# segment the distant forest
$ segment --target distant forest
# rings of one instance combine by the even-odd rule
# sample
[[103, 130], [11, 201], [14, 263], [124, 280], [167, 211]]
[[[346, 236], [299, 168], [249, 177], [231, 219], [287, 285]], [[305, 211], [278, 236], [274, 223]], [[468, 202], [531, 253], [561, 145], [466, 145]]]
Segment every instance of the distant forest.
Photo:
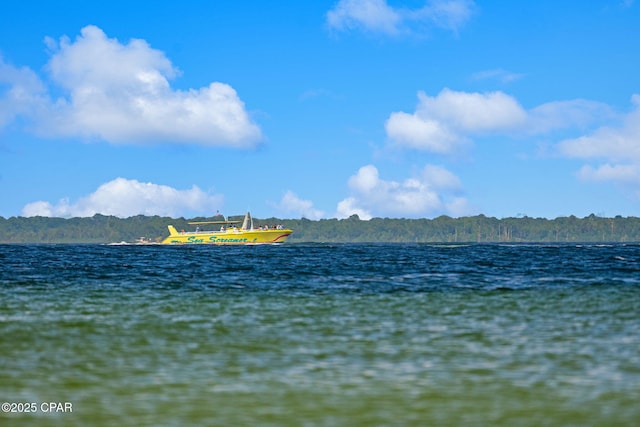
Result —
[[[395, 242], [442, 243], [539, 242], [543, 243], [582, 242], [640, 242], [640, 217], [626, 217], [604, 218], [593, 215], [583, 218], [573, 216], [551, 219], [524, 217], [499, 219], [482, 215], [457, 218], [442, 216], [432, 219], [402, 219], [376, 218], [369, 220], [360, 220], [357, 215], [344, 219], [324, 219], [320, 220], [267, 218], [254, 220], [255, 226], [280, 224], [295, 231], [286, 243], [317, 242], [339, 243], [344, 242]], [[207, 221], [213, 218], [201, 217], [189, 219], [152, 216], [138, 216], [123, 218], [98, 214], [87, 218], [12, 217], [7, 219], [0, 216], [0, 243], [93, 243], [134, 242], [142, 238], [151, 241], [158, 242], [168, 235], [167, 225], [172, 224], [179, 229], [192, 230], [187, 221]], [[243, 219], [242, 215], [228, 219]]]

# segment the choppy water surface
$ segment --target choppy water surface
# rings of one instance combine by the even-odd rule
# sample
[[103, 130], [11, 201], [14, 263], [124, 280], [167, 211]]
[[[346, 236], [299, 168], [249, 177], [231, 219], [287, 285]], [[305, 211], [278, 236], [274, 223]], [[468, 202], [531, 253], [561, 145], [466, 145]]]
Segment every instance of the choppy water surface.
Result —
[[[292, 245], [249, 247], [193, 247], [62, 245], [0, 246], [0, 401], [37, 404], [35, 413], [0, 413], [0, 425], [183, 426], [187, 425], [254, 426], [260, 425], [357, 426], [389, 425], [626, 426], [640, 423], [640, 246], [362, 245]], [[41, 405], [47, 402], [71, 403], [73, 412], [44, 412]]]

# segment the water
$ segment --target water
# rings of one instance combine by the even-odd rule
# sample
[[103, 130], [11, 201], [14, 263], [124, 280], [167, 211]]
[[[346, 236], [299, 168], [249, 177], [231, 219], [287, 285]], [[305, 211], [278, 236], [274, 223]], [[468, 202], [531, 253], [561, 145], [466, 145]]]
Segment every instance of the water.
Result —
[[191, 426], [398, 426], [449, 425], [480, 426], [639, 426], [640, 420], [640, 246], [362, 245], [284, 245], [280, 246], [232, 247], [192, 246], [0, 245], [0, 401], [14, 403], [14, 410], [36, 409], [29, 413], [0, 413], [0, 425], [75, 426]]

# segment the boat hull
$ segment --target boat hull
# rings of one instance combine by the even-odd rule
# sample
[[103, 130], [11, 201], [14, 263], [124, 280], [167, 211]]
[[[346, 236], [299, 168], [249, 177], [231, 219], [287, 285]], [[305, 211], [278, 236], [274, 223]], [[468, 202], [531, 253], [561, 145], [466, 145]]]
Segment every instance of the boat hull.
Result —
[[235, 230], [215, 231], [193, 232], [178, 232], [170, 228], [170, 235], [161, 242], [163, 244], [203, 244], [226, 245], [246, 245], [273, 244], [284, 243], [292, 232], [292, 230], [286, 229], [252, 230]]

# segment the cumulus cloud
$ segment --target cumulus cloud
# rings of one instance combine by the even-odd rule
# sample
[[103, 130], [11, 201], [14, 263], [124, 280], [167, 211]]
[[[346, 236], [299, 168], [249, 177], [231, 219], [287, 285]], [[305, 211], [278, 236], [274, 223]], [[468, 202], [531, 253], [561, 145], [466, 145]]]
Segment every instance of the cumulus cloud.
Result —
[[468, 212], [468, 207], [465, 199], [456, 195], [461, 191], [461, 182], [454, 174], [440, 166], [428, 165], [416, 176], [407, 179], [402, 182], [384, 180], [380, 178], [378, 169], [372, 165], [365, 165], [347, 181], [352, 195], [338, 203], [336, 217], [343, 218], [356, 214], [362, 219], [369, 219], [375, 216], [394, 216], [417, 217], [433, 214], [444, 213], [458, 216]]
[[484, 93], [472, 93], [455, 91], [445, 88], [436, 97], [429, 96], [422, 92], [417, 93], [419, 101], [415, 113], [397, 112], [391, 113], [385, 124], [386, 133], [390, 140], [399, 146], [442, 154], [450, 154], [458, 151], [475, 137], [500, 134], [513, 135], [534, 135], [566, 128], [584, 128], [610, 115], [610, 108], [603, 104], [584, 100], [577, 100], [550, 102], [528, 110], [524, 109], [515, 98], [500, 91]]
[[385, 125], [387, 136], [400, 145], [440, 153], [449, 153], [455, 151], [468, 140], [468, 136], [499, 131], [508, 131], [526, 122], [526, 112], [514, 98], [501, 92], [483, 93], [470, 93], [453, 91], [445, 88], [436, 97], [431, 97], [422, 92], [418, 93], [419, 103], [414, 113], [395, 112], [391, 114]]
[[418, 113], [410, 114], [402, 112], [391, 113], [391, 115], [385, 124], [386, 132], [389, 138], [401, 146], [443, 154], [449, 153], [454, 151], [466, 142], [467, 139], [462, 135], [456, 133], [454, 129], [450, 129], [446, 124], [435, 119], [425, 116], [420, 116]]
[[612, 165], [607, 163], [595, 168], [589, 165], [583, 166], [578, 173], [579, 178], [584, 181], [602, 181], [600, 182], [610, 181], [638, 186], [640, 183], [640, 164], [620, 164]]
[[117, 178], [100, 186], [95, 192], [71, 204], [68, 199], [60, 200], [56, 205], [45, 201], [37, 201], [26, 205], [22, 211], [22, 215], [26, 217], [38, 216], [55, 217], [89, 217], [96, 214], [111, 215], [123, 218], [138, 215], [155, 215], [175, 217], [197, 214], [207, 215], [221, 207], [223, 200], [223, 195], [211, 195], [194, 186], [188, 190], [178, 190], [169, 186], [143, 182], [121, 178]]
[[597, 129], [592, 133], [578, 138], [564, 140], [558, 146], [559, 152], [567, 157], [589, 159], [606, 159], [614, 161], [624, 161], [629, 160], [640, 163], [640, 95], [635, 94], [631, 98], [634, 109], [623, 118], [621, 125], [616, 127], [610, 126], [604, 126]]
[[287, 191], [283, 196], [277, 207], [282, 211], [288, 214], [291, 214], [313, 220], [318, 220], [324, 216], [324, 212], [315, 208], [312, 201], [299, 198], [293, 191]]
[[[34, 72], [26, 67], [18, 68], [5, 62], [0, 55], [0, 127], [4, 126], [11, 122], [18, 116], [28, 114], [34, 111], [41, 111], [48, 103], [45, 86]], [[4, 86], [5, 90], [1, 90]]]
[[427, 28], [440, 28], [450, 30], [455, 32], [469, 20], [472, 14], [474, 3], [469, 0], [428, 0], [423, 7], [411, 9], [390, 6], [386, 0], [340, 0], [327, 14], [327, 22], [330, 28], [341, 31], [356, 29], [389, 35], [395, 35], [403, 33], [421, 33]]
[[591, 133], [577, 138], [563, 140], [558, 145], [559, 154], [566, 157], [605, 162], [596, 167], [585, 165], [578, 173], [578, 177], [585, 181], [611, 182], [635, 187], [636, 192], [640, 191], [640, 95], [632, 95], [633, 110], [623, 117], [619, 126], [602, 126]]
[[[243, 103], [233, 88], [225, 83], [215, 82], [199, 89], [173, 90], [168, 82], [180, 74], [163, 52], [152, 48], [145, 40], [133, 39], [126, 44], [109, 37], [97, 26], [87, 26], [82, 29], [80, 35], [73, 41], [64, 36], [58, 43], [50, 39], [45, 40], [53, 53], [47, 66], [51, 80], [62, 89], [62, 97], [42, 103], [41, 82], [29, 70], [23, 70], [11, 80], [14, 89], [27, 86], [20, 81], [29, 83], [27, 92], [34, 96], [40, 96], [37, 109], [31, 109], [30, 117], [40, 134], [67, 137], [96, 138], [115, 143], [169, 142], [251, 147], [261, 139], [261, 130], [251, 120]], [[15, 96], [4, 96], [3, 103], [20, 106]]]

